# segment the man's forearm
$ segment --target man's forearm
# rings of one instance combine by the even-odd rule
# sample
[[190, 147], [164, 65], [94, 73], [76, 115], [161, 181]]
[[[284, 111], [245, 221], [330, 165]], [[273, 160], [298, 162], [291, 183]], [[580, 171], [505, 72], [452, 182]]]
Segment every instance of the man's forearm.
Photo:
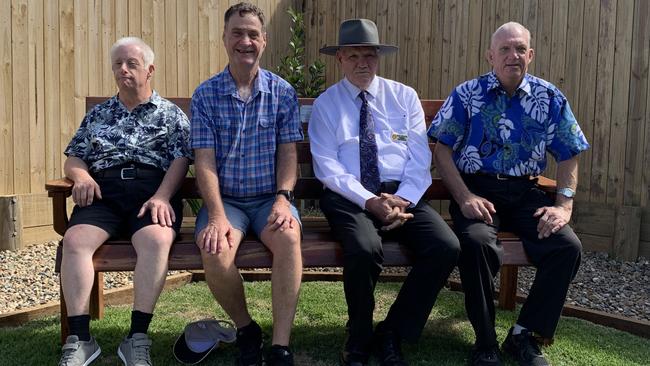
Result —
[[161, 183], [155, 195], [165, 199], [170, 200], [180, 187], [187, 173], [189, 161], [186, 157], [176, 159], [172, 162]]
[[439, 173], [445, 185], [450, 192], [457, 203], [463, 202], [467, 196], [471, 193], [464, 182], [458, 170], [453, 161], [451, 148], [441, 143], [437, 143], [434, 152], [434, 160], [436, 169]]
[[[577, 189], [578, 179], [578, 159], [577, 156], [558, 163], [557, 173], [556, 177], [558, 189], [565, 188], [569, 188], [574, 191]], [[555, 205], [567, 208], [572, 210], [573, 204], [573, 198], [569, 198], [557, 193]]]
[[213, 149], [195, 149], [195, 170], [197, 182], [202, 199], [208, 211], [208, 216], [213, 217], [219, 215], [225, 215], [225, 211], [221, 199], [217, 174], [216, 169], [216, 164]]
[[87, 164], [81, 159], [73, 156], [69, 156], [64, 163], [64, 175], [73, 181], [77, 181], [77, 180], [85, 175], [88, 176], [89, 174], [89, 169]]
[[276, 180], [277, 190], [293, 190], [297, 180], [297, 151], [295, 143], [287, 143], [278, 145], [277, 155], [276, 159], [277, 163]]

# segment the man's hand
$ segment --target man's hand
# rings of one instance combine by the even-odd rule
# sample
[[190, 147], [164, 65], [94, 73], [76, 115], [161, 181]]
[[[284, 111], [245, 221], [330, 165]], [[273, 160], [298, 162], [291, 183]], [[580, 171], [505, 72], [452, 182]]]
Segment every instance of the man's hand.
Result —
[[540, 217], [537, 229], [539, 239], [546, 238], [560, 230], [563, 227], [571, 220], [572, 209], [561, 206], [545, 206], [536, 210], [533, 217]]
[[142, 218], [145, 214], [147, 210], [151, 210], [151, 218], [153, 223], [165, 227], [171, 227], [176, 220], [175, 213], [171, 205], [168, 200], [160, 198], [153, 196], [143, 204], [137, 216], [138, 218]]
[[382, 227], [381, 226], [381, 230], [388, 231], [401, 226], [409, 219], [414, 218], [413, 214], [407, 213], [405, 211], [412, 203], [397, 195], [382, 193], [381, 198], [385, 199], [386, 204], [393, 208], [392, 209], [391, 213], [386, 216], [386, 221], [391, 223]]
[[481, 220], [489, 224], [493, 224], [492, 214], [496, 213], [495, 207], [490, 201], [482, 197], [476, 195], [470, 192], [467, 197], [460, 202], [459, 203], [460, 208], [462, 213], [465, 218]]
[[102, 199], [100, 187], [96, 182], [91, 176], [86, 174], [86, 177], [75, 180], [74, 185], [72, 189], [72, 194], [73, 202], [79, 206], [79, 207], [83, 207], [91, 205], [96, 197], [98, 199]]
[[409, 219], [413, 218], [413, 215], [405, 212], [406, 208], [411, 204], [407, 201], [398, 196], [390, 194], [382, 193], [380, 197], [374, 197], [366, 201], [366, 209], [385, 224], [381, 229], [385, 231], [391, 230], [404, 224]]
[[232, 249], [234, 245], [234, 240], [232, 234], [234, 229], [228, 220], [224, 215], [210, 220], [206, 226], [198, 235], [197, 246], [202, 250], [208, 253], [213, 254], [219, 253], [227, 249], [225, 248]]
[[276, 200], [273, 205], [270, 213], [267, 219], [267, 225], [271, 231], [279, 230], [282, 232], [297, 225], [297, 221], [293, 216], [290, 209], [290, 202], [286, 200], [285, 196], [278, 195]]

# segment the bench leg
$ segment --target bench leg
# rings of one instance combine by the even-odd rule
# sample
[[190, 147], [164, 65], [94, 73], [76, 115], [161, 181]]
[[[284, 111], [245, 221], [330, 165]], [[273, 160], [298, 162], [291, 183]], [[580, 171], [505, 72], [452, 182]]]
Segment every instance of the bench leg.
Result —
[[95, 272], [94, 278], [94, 282], [93, 287], [91, 291], [89, 308], [91, 319], [102, 319], [104, 316], [104, 301], [103, 286], [104, 282], [103, 277], [103, 273], [99, 272]]
[[61, 345], [65, 344], [65, 341], [70, 331], [69, 326], [67, 320], [67, 309], [64, 294], [60, 280], [60, 327]]
[[500, 286], [498, 302], [498, 306], [500, 309], [511, 310], [515, 310], [518, 276], [518, 266], [502, 266], [500, 270]]

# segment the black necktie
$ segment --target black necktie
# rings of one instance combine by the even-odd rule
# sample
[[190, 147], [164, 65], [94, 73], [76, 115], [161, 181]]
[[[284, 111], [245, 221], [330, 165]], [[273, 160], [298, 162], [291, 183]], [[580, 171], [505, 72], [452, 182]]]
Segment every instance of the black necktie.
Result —
[[374, 124], [370, 113], [365, 90], [358, 95], [362, 101], [360, 112], [359, 143], [360, 155], [360, 172], [362, 185], [369, 191], [375, 194], [379, 193], [380, 185], [380, 181], [378, 165], [378, 152], [374, 130]]

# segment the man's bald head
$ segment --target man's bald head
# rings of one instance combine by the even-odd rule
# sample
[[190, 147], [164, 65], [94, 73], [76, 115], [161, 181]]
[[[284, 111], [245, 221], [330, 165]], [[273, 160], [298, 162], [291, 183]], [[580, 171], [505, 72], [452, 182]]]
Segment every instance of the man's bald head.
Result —
[[531, 36], [530, 31], [518, 22], [509, 22], [502, 25], [492, 34], [490, 48], [494, 48], [496, 39], [503, 35], [517, 34], [518, 33], [524, 35], [530, 48], [530, 44]]

